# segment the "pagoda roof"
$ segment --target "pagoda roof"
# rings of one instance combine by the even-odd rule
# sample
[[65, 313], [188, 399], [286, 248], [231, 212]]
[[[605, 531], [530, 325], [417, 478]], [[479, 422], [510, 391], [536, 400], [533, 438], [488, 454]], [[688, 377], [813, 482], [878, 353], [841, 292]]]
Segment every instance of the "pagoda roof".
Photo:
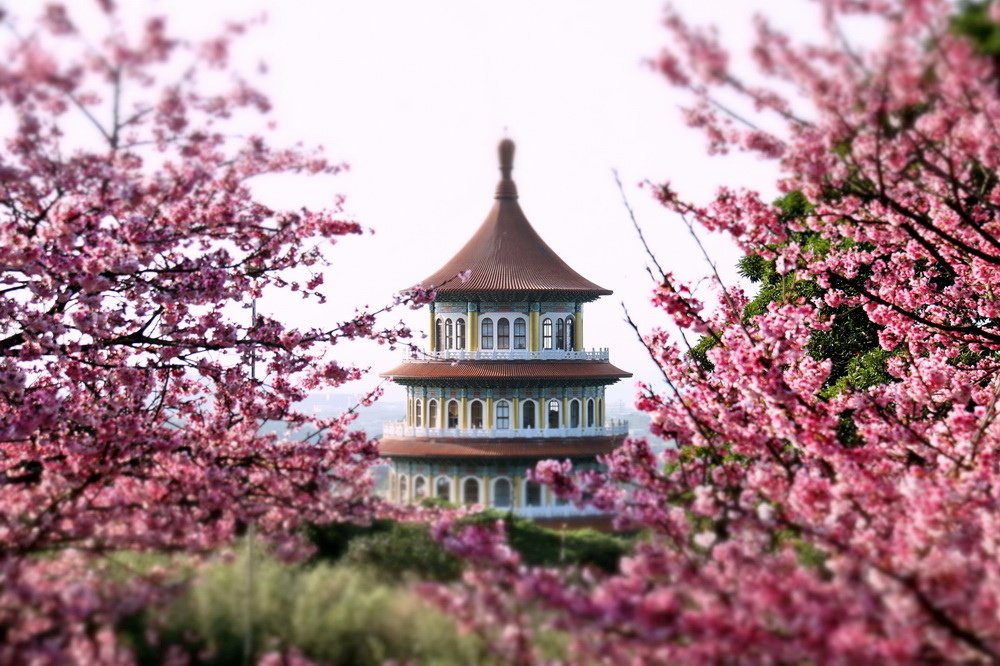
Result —
[[613, 382], [633, 375], [605, 361], [522, 360], [515, 361], [505, 360], [501, 361], [407, 361], [380, 375], [399, 381], [414, 380], [461, 380], [484, 381], [499, 380], [504, 381], [531, 380], [593, 380]]
[[[589, 301], [612, 292], [588, 280], [575, 271], [550, 248], [530, 224], [518, 203], [517, 189], [511, 177], [515, 144], [507, 138], [499, 144], [501, 179], [496, 189], [495, 202], [485, 220], [471, 238], [444, 266], [421, 282], [425, 287], [435, 287], [439, 297], [462, 299], [515, 294], [524, 297], [552, 296]], [[463, 282], [455, 276], [470, 270], [469, 278]]]
[[421, 457], [468, 458], [533, 458], [538, 459], [576, 457], [590, 457], [610, 453], [624, 442], [624, 435], [613, 436], [523, 439], [467, 439], [425, 437], [421, 438], [384, 438], [378, 443], [380, 455], [399, 458]]

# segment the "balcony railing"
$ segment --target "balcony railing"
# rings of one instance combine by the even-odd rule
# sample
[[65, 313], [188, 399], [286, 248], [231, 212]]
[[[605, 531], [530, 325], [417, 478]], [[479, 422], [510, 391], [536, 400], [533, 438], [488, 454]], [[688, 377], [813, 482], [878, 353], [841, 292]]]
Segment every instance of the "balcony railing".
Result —
[[[529, 518], [552, 518], [601, 515], [602, 512], [590, 506], [586, 506], [582, 508], [578, 508], [571, 503], [566, 504], [552, 504], [544, 506], [520, 506], [512, 510], [518, 516]], [[500, 506], [495, 508], [502, 510]]]
[[403, 422], [388, 422], [383, 425], [383, 436], [405, 437], [452, 438], [517, 438], [554, 438], [627, 435], [629, 431], [628, 421], [618, 420], [609, 422], [600, 427], [505, 429], [467, 428], [432, 428], [408, 426]]
[[609, 361], [609, 348], [594, 349], [579, 351], [559, 350], [555, 349], [551, 350], [530, 351], [526, 350], [480, 350], [476, 351], [458, 350], [448, 350], [424, 352], [416, 357], [407, 356], [406, 361], [442, 361], [485, 360], [489, 361], [526, 360], [568, 360], [591, 361]]

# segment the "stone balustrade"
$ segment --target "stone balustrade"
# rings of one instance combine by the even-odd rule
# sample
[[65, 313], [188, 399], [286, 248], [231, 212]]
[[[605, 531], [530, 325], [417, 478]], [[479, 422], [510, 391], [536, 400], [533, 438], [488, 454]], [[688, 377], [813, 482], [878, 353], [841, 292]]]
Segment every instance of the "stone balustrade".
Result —
[[476, 351], [458, 350], [447, 350], [423, 352], [417, 356], [407, 355], [405, 360], [409, 362], [420, 361], [508, 361], [531, 360], [564, 360], [587, 361], [609, 361], [609, 347], [589, 350], [576, 351], [555, 349], [551, 350], [530, 351], [526, 350], [480, 350]]
[[402, 422], [386, 422], [383, 427], [383, 436], [402, 437], [485, 439], [495, 438], [508, 439], [567, 438], [628, 435], [629, 429], [628, 420], [608, 421], [604, 426], [597, 427], [557, 428], [511, 428], [507, 429], [467, 428], [433, 428], [409, 426]]

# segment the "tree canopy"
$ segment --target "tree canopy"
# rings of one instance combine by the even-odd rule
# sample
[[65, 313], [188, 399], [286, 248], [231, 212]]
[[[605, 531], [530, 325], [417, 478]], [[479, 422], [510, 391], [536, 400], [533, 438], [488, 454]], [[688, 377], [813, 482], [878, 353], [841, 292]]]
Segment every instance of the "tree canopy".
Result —
[[[332, 349], [353, 338], [393, 345], [411, 335], [401, 324], [379, 328], [374, 312], [360, 312], [350, 321], [309, 329], [292, 328], [254, 308], [261, 294], [321, 304], [325, 246], [363, 230], [333, 202], [328, 210], [274, 210], [255, 198], [253, 181], [274, 174], [333, 176], [343, 168], [316, 151], [272, 145], [266, 128], [269, 100], [228, 64], [229, 44], [248, 28], [234, 23], [216, 37], [197, 44], [172, 35], [164, 18], [149, 18], [138, 35], [125, 29], [111, 2], [101, 2], [109, 32], [103, 36], [81, 35], [65, 7], [48, 4], [37, 25], [3, 19], [10, 38], [0, 70], [0, 113], [3, 117], [4, 149], [0, 157], [0, 662], [103, 663], [129, 658], [118, 650], [113, 632], [116, 619], [170, 591], [157, 572], [122, 585], [96, 568], [94, 556], [124, 550], [203, 553], [227, 543], [252, 525], [286, 557], [302, 549], [296, 527], [306, 521], [369, 520], [376, 506], [367, 469], [378, 453], [365, 433], [350, 431], [351, 413], [322, 419], [295, 408], [308, 391], [337, 387], [359, 376], [359, 369], [335, 361]], [[301, 436], [291, 437], [260, 427], [267, 421], [281, 421]], [[419, 289], [396, 302], [422, 303], [433, 295]], [[240, 128], [260, 126], [260, 133], [235, 133], [236, 118], [246, 119]]]
[[[655, 193], [668, 212], [699, 229], [727, 233], [744, 249], [739, 271], [757, 285], [755, 296], [717, 281], [718, 303], [705, 303], [669, 272], [657, 273], [653, 302], [686, 337], [665, 326], [645, 333], [642, 339], [662, 371], [662, 386], [643, 386], [638, 405], [652, 416], [652, 432], [676, 444], [657, 454], [640, 438], [606, 457], [607, 472], [574, 473], [568, 463], [542, 462], [535, 473], [565, 497], [615, 513], [647, 535], [613, 575], [568, 575], [526, 567], [494, 539], [453, 537], [486, 564], [441, 603], [480, 628], [515, 663], [533, 662], [533, 633], [547, 626], [572, 627], [578, 659], [614, 663], [993, 663], [1000, 659], [998, 530], [1000, 355], [1000, 184], [998, 180], [1000, 89], [993, 36], [999, 19], [996, 3], [969, 3], [956, 18], [954, 5], [930, 0], [859, 2], [818, 2], [825, 31], [821, 39], [785, 34], [760, 17], [751, 56], [757, 73], [752, 81], [741, 79], [716, 31], [691, 25], [674, 11], [666, 17], [670, 45], [658, 58], [659, 72], [687, 96], [686, 120], [705, 134], [710, 152], [748, 151], [779, 165], [781, 199], [770, 203], [754, 192], [725, 187], [708, 203], [690, 202], [665, 183]], [[850, 44], [842, 25], [859, 18], [882, 25], [884, 41], [870, 49]], [[506, 619], [505, 631], [492, 633], [484, 622], [483, 606]], [[497, 601], [495, 590], [506, 588], [516, 592]], [[702, 336], [690, 351], [682, 342]]]

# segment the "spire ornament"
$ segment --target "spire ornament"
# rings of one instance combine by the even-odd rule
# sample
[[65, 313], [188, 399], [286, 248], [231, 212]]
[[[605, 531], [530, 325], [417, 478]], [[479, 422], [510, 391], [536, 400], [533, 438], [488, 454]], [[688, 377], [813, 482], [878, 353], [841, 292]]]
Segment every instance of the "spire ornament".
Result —
[[510, 138], [505, 138], [498, 144], [499, 166], [501, 173], [501, 179], [497, 186], [495, 199], [518, 199], [516, 186], [511, 177], [515, 148], [515, 144]]

